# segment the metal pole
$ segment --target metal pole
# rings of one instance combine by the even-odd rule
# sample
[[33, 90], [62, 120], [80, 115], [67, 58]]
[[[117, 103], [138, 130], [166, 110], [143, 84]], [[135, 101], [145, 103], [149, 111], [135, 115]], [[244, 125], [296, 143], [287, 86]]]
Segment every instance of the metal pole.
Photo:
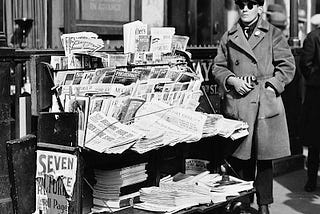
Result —
[[298, 0], [290, 0], [290, 37], [288, 41], [290, 46], [293, 47], [300, 47], [300, 41], [298, 37]]

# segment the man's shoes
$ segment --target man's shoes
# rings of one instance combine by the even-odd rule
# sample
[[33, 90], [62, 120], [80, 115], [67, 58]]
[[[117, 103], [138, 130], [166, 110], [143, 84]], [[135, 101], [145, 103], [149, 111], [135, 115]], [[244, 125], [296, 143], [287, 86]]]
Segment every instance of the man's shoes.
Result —
[[259, 205], [258, 214], [270, 214], [269, 210], [268, 205]]
[[313, 181], [308, 180], [304, 187], [305, 191], [307, 192], [311, 192], [315, 191], [317, 186], [316, 182], [311, 182]]

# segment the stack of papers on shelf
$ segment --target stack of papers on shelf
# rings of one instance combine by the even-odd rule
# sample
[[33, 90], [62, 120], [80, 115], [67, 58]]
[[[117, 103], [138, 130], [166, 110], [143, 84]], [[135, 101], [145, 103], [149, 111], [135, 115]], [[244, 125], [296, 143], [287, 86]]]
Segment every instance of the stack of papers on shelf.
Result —
[[144, 203], [135, 204], [134, 207], [140, 209], [152, 211], [172, 213], [183, 209], [201, 204], [219, 203], [222, 202], [227, 201], [227, 197], [234, 196], [239, 196], [240, 192], [252, 190], [253, 188], [253, 181], [247, 182], [229, 175], [229, 183], [222, 183], [222, 176], [218, 174], [210, 174], [208, 170], [197, 175], [190, 175], [179, 173], [174, 176], [169, 175], [161, 179], [158, 187], [154, 187], [142, 188], [140, 191], [140, 201]]
[[141, 133], [136, 132], [127, 125], [121, 123], [113, 117], [109, 117], [105, 116], [102, 112], [93, 112], [88, 118], [87, 130], [86, 132], [85, 147], [94, 150], [98, 152], [111, 153], [121, 153], [126, 150], [130, 148], [133, 144], [143, 136]]
[[133, 124], [135, 128], [141, 130], [141, 132], [154, 133], [161, 133], [162, 139], [161, 141], [149, 141], [155, 144], [144, 145], [145, 141], [139, 141], [134, 145], [132, 149], [140, 153], [143, 153], [150, 150], [160, 146], [167, 145], [174, 145], [181, 142], [194, 142], [200, 140], [202, 136], [203, 128], [206, 118], [202, 113], [176, 107], [172, 107], [162, 102], [147, 102], [137, 111], [135, 120]]
[[166, 145], [164, 139], [165, 134], [163, 131], [159, 130], [151, 130], [146, 127], [142, 126], [140, 125], [142, 124], [136, 124], [134, 123], [130, 125], [130, 127], [144, 133], [146, 135], [145, 136], [135, 143], [131, 149], [140, 153], [144, 153], [149, 151]]
[[224, 118], [222, 115], [218, 114], [204, 114], [208, 117], [204, 125], [203, 133], [203, 137], [206, 137], [218, 135], [223, 137], [225, 138], [229, 138], [229, 137], [234, 140], [245, 136], [249, 134], [248, 130], [248, 124], [242, 121]]
[[139, 193], [138, 191], [141, 187], [140, 183], [146, 181], [148, 175], [146, 173], [146, 168], [145, 170], [146, 163], [142, 163], [135, 165], [118, 169], [110, 170], [104, 170], [96, 169], [94, 170], [96, 182], [94, 186], [93, 193], [93, 204], [95, 209], [102, 208], [121, 208], [127, 206], [132, 206], [134, 202], [139, 202]]
[[230, 182], [229, 184], [224, 184], [220, 182], [222, 180], [222, 176], [218, 174], [207, 174], [209, 175], [203, 177], [198, 181], [198, 185], [203, 185], [209, 188], [210, 188], [211, 193], [210, 191], [211, 198], [213, 203], [217, 203], [226, 201], [227, 197], [234, 196], [239, 196], [241, 192], [245, 191], [249, 191], [253, 189], [253, 181], [245, 181], [232, 176], [229, 176]]
[[151, 204], [161, 205], [169, 207], [174, 207], [187, 205], [192, 206], [200, 204], [206, 204], [211, 203], [211, 199], [209, 196], [190, 192], [184, 191], [171, 190], [161, 189], [163, 188], [153, 186], [153, 187], [142, 188], [140, 191], [140, 201], [143, 202]]
[[209, 171], [206, 171], [194, 176], [190, 175], [186, 175], [181, 173], [179, 173], [173, 177], [169, 176], [164, 178], [160, 180], [159, 186], [161, 189], [168, 190], [186, 191], [203, 195], [210, 195], [210, 187], [209, 187], [205, 185], [198, 185], [198, 181], [209, 174]]
[[194, 176], [180, 173], [179, 173], [174, 176], [168, 176], [161, 179], [159, 185], [161, 189], [168, 190], [185, 191], [209, 196], [214, 204], [215, 203], [226, 201], [227, 197], [234, 196], [239, 196], [240, 192], [252, 190], [253, 188], [253, 181], [249, 181], [249, 182], [236, 178], [232, 176], [228, 176], [230, 180], [226, 183], [222, 183], [222, 176], [218, 174], [210, 174], [209, 171], [206, 171]]

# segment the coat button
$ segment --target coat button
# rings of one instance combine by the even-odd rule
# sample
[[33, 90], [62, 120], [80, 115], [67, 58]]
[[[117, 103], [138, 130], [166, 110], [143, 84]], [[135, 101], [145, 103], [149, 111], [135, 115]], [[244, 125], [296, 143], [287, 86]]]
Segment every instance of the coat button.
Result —
[[235, 65], [239, 65], [239, 61], [237, 59], [235, 62]]

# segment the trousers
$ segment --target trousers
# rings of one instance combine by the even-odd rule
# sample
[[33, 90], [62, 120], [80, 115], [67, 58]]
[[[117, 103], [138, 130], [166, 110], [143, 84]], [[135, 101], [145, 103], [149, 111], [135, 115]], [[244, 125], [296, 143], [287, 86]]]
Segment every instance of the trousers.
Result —
[[313, 146], [309, 146], [308, 149], [307, 166], [307, 170], [308, 180], [313, 183], [317, 183], [318, 170], [319, 166], [319, 155], [320, 153], [319, 148]]
[[[257, 205], [267, 205], [273, 203], [273, 169], [272, 160], [257, 160], [254, 158], [247, 160], [242, 160], [234, 157], [230, 157], [229, 162], [234, 171], [238, 174], [234, 176], [238, 176], [242, 179], [246, 181], [254, 181], [254, 186], [256, 190]], [[244, 203], [253, 202], [253, 198], [244, 201]]]

